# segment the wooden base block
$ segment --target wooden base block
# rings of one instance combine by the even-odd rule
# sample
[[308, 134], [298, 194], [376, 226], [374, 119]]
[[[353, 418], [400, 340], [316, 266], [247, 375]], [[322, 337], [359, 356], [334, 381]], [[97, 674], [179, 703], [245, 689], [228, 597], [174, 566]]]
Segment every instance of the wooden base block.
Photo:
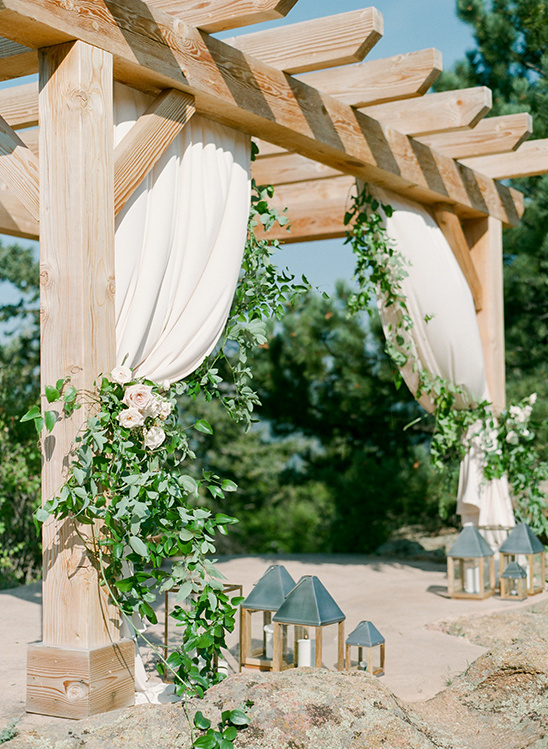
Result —
[[27, 664], [27, 712], [59, 717], [79, 719], [115, 709], [134, 705], [134, 687], [135, 643], [131, 640], [124, 640], [118, 643], [89, 650], [79, 650], [38, 644], [29, 646]]

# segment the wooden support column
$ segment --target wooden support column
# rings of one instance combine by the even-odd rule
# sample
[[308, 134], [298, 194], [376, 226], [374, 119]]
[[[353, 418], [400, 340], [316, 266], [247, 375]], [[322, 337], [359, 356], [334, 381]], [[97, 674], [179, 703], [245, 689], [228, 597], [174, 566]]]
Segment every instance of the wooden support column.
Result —
[[505, 408], [506, 400], [503, 292], [502, 237], [502, 222], [490, 217], [463, 221], [463, 228], [471, 251], [471, 255], [482, 289], [482, 307], [477, 316], [485, 362], [487, 382], [496, 415]]
[[[68, 375], [76, 388], [91, 387], [98, 374], [112, 369], [115, 358], [114, 294], [114, 213], [112, 93], [112, 55], [85, 43], [78, 41], [40, 50], [40, 194], [41, 286], [41, 387]], [[98, 572], [76, 532], [74, 521], [70, 518], [62, 522], [48, 521], [43, 528], [43, 644], [29, 648], [27, 711], [76, 719], [134, 703], [134, 642], [120, 640], [117, 614], [100, 584]], [[81, 408], [70, 421], [62, 421], [44, 441], [42, 492], [44, 501], [57, 493], [63, 483], [72, 442], [87, 414]]]

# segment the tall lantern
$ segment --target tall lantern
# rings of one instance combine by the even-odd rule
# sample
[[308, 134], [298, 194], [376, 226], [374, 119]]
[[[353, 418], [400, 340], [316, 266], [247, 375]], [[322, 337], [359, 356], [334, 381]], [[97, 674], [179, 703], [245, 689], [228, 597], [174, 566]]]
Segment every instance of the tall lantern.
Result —
[[[279, 671], [292, 666], [312, 666], [321, 667], [323, 663], [323, 636], [324, 628], [337, 623], [337, 669], [344, 670], [344, 614], [317, 576], [303, 576], [287, 597], [272, 619], [274, 640], [273, 645], [273, 671]], [[294, 645], [293, 664], [291, 664], [287, 647], [287, 642], [283, 642], [282, 629], [288, 626], [294, 626]], [[309, 628], [314, 626], [315, 634], [314, 639], [310, 637]]]
[[520, 523], [514, 527], [500, 548], [499, 567], [501, 574], [509, 562], [515, 561], [525, 568], [527, 578], [527, 591], [529, 595], [541, 593], [545, 586], [545, 550], [542, 543], [526, 523]]
[[[256, 668], [267, 671], [272, 670], [273, 644], [273, 629], [271, 623], [272, 613], [277, 611], [284, 601], [286, 596], [295, 586], [295, 582], [283, 565], [271, 565], [255, 585], [252, 591], [240, 605], [240, 667]], [[262, 613], [262, 621], [258, 639], [260, 646], [253, 647], [253, 625], [258, 617], [252, 616], [256, 613]]]
[[448, 573], [448, 585], [449, 593], [452, 598], [462, 598], [483, 599], [492, 595], [495, 591], [495, 578], [494, 553], [488, 544], [474, 525], [466, 525], [461, 532], [447, 555]]

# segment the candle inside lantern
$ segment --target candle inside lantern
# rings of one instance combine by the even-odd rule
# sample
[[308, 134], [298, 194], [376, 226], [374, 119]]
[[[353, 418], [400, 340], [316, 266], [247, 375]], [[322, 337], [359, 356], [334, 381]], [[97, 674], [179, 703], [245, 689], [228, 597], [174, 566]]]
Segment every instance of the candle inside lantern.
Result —
[[271, 660], [273, 657], [273, 627], [270, 623], [264, 626], [265, 640], [265, 658]]
[[466, 593], [475, 594], [480, 592], [480, 582], [479, 567], [475, 565], [466, 566], [465, 573], [464, 590]]
[[298, 639], [298, 659], [297, 666], [300, 667], [312, 666], [315, 659], [315, 641], [310, 639]]

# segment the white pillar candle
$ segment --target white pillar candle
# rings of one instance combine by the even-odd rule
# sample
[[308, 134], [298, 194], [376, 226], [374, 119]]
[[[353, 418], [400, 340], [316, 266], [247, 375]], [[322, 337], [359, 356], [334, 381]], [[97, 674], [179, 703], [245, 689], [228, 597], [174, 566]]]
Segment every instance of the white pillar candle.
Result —
[[273, 659], [273, 625], [268, 624], [264, 626], [265, 640], [265, 659]]
[[315, 659], [315, 641], [310, 639], [298, 639], [298, 661], [297, 666], [299, 667], [312, 666]]
[[475, 565], [473, 566], [467, 566], [465, 570], [464, 590], [466, 593], [473, 594], [479, 593], [480, 584], [479, 581], [479, 567]]

